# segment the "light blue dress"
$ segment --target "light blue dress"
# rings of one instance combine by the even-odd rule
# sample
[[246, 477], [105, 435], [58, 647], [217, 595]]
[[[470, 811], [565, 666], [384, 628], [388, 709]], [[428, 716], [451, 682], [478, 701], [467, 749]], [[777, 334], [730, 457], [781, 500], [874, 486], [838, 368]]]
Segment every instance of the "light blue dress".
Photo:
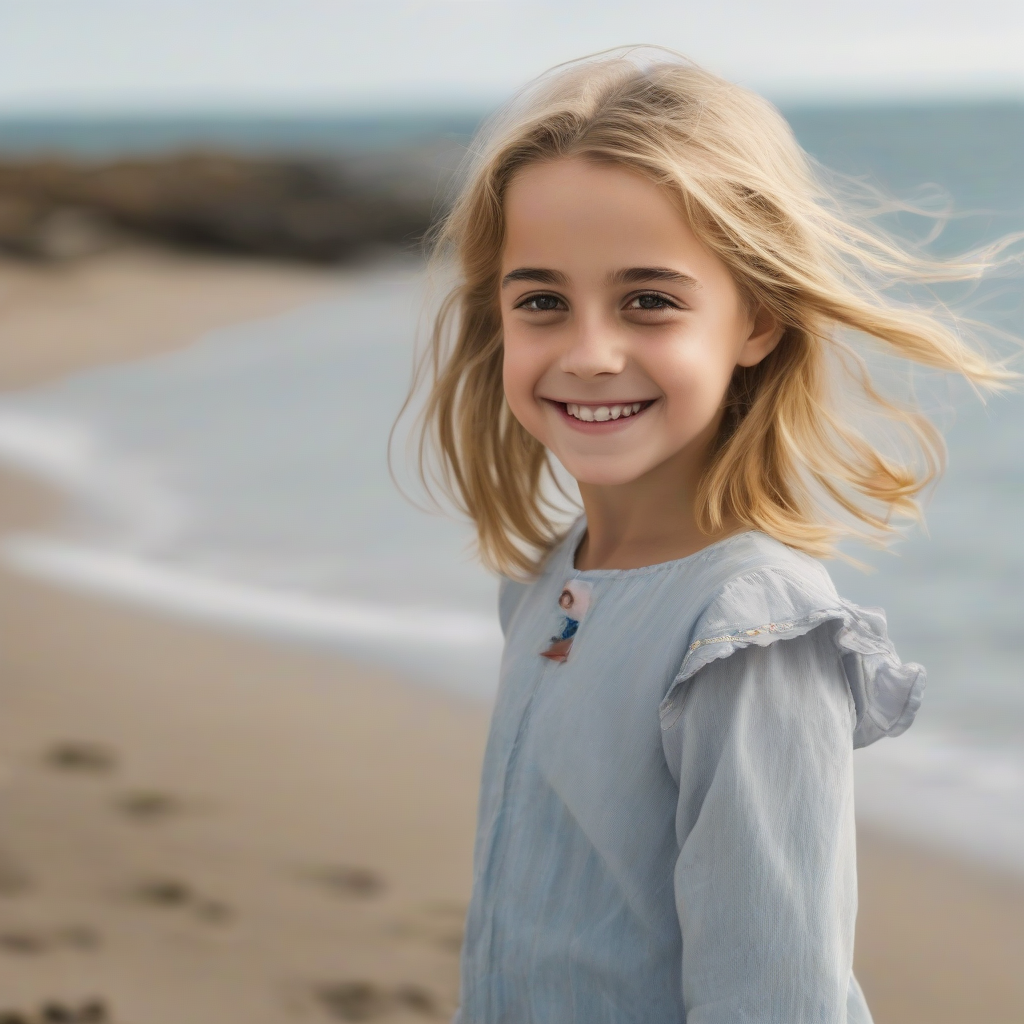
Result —
[[503, 582], [499, 610], [506, 643], [482, 779], [472, 895], [462, 956], [461, 1024], [863, 1024], [872, 1020], [852, 971], [856, 892], [852, 750], [908, 728], [920, 704], [925, 678], [921, 666], [901, 663], [886, 635], [884, 614], [840, 600], [822, 564], [757, 532], [740, 533], [684, 559], [632, 570], [575, 570], [572, 560], [586, 524], [580, 519], [531, 584]]

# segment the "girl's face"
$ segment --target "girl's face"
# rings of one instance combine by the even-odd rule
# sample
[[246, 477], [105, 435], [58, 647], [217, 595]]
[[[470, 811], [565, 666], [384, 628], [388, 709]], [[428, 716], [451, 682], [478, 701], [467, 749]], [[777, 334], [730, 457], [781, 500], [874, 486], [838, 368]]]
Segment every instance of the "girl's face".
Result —
[[701, 244], [662, 188], [629, 169], [578, 157], [530, 164], [515, 176], [506, 196], [506, 241], [502, 262], [501, 308], [504, 336], [504, 387], [510, 409], [525, 429], [546, 446], [581, 484], [610, 485], [630, 483], [677, 455], [688, 453], [701, 460], [718, 427], [725, 394], [736, 365], [754, 365], [775, 347], [782, 333], [769, 318], [753, 316], [725, 265]]

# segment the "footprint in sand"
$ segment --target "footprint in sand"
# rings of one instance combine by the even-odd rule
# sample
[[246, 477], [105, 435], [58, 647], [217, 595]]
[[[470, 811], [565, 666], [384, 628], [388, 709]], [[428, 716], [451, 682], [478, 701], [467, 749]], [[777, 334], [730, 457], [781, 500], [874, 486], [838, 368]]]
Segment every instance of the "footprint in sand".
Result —
[[313, 992], [320, 1007], [336, 1020], [349, 1021], [371, 1021], [404, 1010], [411, 1011], [423, 1017], [434, 1018], [441, 1015], [441, 1009], [435, 996], [428, 990], [416, 984], [402, 984], [391, 988], [364, 980], [355, 980], [317, 986]]
[[183, 801], [173, 795], [157, 791], [134, 791], [117, 796], [115, 806], [125, 816], [135, 821], [146, 823], [154, 822], [177, 816], [184, 808]]
[[234, 911], [228, 904], [220, 900], [208, 897], [198, 892], [187, 883], [179, 879], [169, 878], [147, 880], [138, 885], [132, 894], [136, 900], [147, 905], [164, 909], [187, 909], [207, 924], [223, 924], [229, 922], [234, 916]]
[[75, 1006], [58, 1002], [51, 1002], [43, 1005], [39, 1012], [38, 1017], [40, 1024], [104, 1024], [110, 1019], [108, 1013], [106, 1004], [102, 1000], [94, 999]]
[[95, 929], [84, 925], [73, 925], [49, 930], [11, 930], [0, 932], [0, 953], [20, 955], [35, 955], [61, 948], [68, 948], [80, 951], [93, 951], [101, 946], [101, 937]]
[[383, 893], [386, 887], [382, 877], [370, 869], [356, 866], [328, 866], [306, 870], [301, 873], [306, 880], [319, 885], [341, 896], [359, 898], [368, 898], [377, 896]]
[[34, 955], [43, 953], [48, 949], [48, 944], [42, 936], [31, 932], [11, 931], [0, 934], [0, 952], [19, 955]]
[[136, 898], [142, 903], [165, 908], [175, 908], [185, 906], [193, 900], [195, 894], [188, 884], [176, 879], [164, 878], [145, 881], [138, 886], [135, 892]]
[[10, 1009], [0, 1009], [0, 1024], [106, 1024], [111, 1019], [105, 1000], [93, 998], [78, 1004], [70, 1004], [54, 1001], [45, 1003], [35, 1011], [22, 1011]]
[[114, 750], [104, 745], [87, 741], [71, 740], [63, 740], [54, 743], [46, 753], [44, 759], [48, 766], [56, 770], [89, 774], [106, 774], [116, 770], [117, 760]]

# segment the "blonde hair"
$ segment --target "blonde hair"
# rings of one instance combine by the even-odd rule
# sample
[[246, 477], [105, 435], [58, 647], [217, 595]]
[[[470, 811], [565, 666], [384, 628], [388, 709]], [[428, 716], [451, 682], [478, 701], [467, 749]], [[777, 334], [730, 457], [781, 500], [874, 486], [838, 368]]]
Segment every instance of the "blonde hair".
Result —
[[[880, 340], [893, 355], [943, 371], [955, 371], [981, 387], [1001, 388], [1015, 375], [972, 348], [936, 312], [897, 303], [883, 294], [889, 285], [974, 279], [991, 266], [996, 250], [951, 263], [912, 253], [864, 221], [846, 214], [818, 178], [783, 117], [766, 100], [658, 47], [610, 51], [556, 68], [523, 91], [480, 135], [472, 166], [448, 214], [434, 236], [433, 260], [459, 274], [437, 314], [426, 360], [419, 369], [430, 378], [419, 451], [422, 474], [432, 453], [442, 488], [476, 524], [480, 555], [487, 566], [511, 576], [534, 574], [561, 533], [544, 479], [552, 472], [548, 452], [513, 417], [503, 395], [499, 278], [504, 236], [503, 197], [516, 172], [533, 162], [577, 155], [630, 167], [666, 189], [701, 242], [723, 261], [754, 308], [766, 309], [785, 330], [777, 348], [753, 368], [737, 368], [727, 393], [725, 414], [699, 489], [696, 521], [710, 537], [736, 522], [819, 557], [834, 554], [836, 541], [850, 534], [881, 540], [893, 532], [893, 515], [919, 517], [917, 495], [944, 467], [942, 436], [921, 412], [882, 397], [872, 384], [862, 357], [835, 336], [840, 327]], [[915, 450], [911, 459], [886, 455], [838, 411], [830, 397], [830, 355], [872, 407], [900, 426]]]

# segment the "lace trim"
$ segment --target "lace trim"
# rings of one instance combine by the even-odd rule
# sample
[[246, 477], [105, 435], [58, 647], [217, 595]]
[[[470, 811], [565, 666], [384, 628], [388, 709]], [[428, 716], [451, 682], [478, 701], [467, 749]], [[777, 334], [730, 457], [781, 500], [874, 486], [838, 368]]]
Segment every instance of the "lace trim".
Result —
[[689, 651], [692, 652], [703, 646], [714, 643], [728, 642], [747, 637], [752, 637], [767, 633], [776, 633], [788, 631], [796, 626], [795, 620], [789, 622], [769, 623], [758, 627], [713, 637], [702, 638], [693, 642], [689, 647]]

